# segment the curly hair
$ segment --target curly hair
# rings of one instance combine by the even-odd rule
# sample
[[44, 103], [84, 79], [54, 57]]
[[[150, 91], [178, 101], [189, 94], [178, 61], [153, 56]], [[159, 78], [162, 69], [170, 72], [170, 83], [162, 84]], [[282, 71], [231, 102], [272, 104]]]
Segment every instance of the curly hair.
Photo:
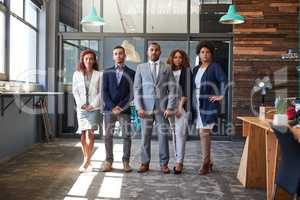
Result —
[[181, 54], [182, 58], [182, 67], [185, 68], [190, 67], [190, 65], [189, 58], [184, 50], [178, 49], [176, 49], [172, 51], [171, 52], [167, 60], [167, 65], [168, 63], [171, 67], [173, 71], [175, 68], [175, 66], [173, 60], [174, 57], [177, 52]]
[[196, 55], [200, 55], [199, 54], [201, 50], [201, 49], [205, 47], [205, 48], [209, 49], [210, 53], [213, 55], [214, 55], [214, 51], [215, 49], [212, 43], [208, 41], [201, 41], [203, 42], [199, 42], [196, 48]]
[[80, 54], [80, 61], [78, 65], [76, 66], [76, 70], [79, 71], [85, 71], [86, 69], [84, 63], [84, 59], [85, 55], [90, 54], [92, 54], [94, 58], [94, 62], [95, 60], [93, 67], [94, 70], [99, 71], [99, 66], [97, 60], [96, 53], [94, 51], [90, 49], [87, 49], [83, 51]]

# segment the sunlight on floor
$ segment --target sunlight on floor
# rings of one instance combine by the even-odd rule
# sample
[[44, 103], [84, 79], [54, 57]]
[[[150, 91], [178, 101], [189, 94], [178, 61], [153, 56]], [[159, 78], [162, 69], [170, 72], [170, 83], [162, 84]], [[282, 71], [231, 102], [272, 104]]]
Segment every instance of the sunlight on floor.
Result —
[[64, 200], [88, 200], [88, 198], [74, 197], [65, 197]]
[[[92, 157], [92, 161], [93, 171], [86, 173], [81, 173], [69, 191], [67, 195], [63, 200], [87, 200], [88, 195], [88, 191], [94, 180], [94, 179], [100, 172], [101, 167], [105, 160], [105, 147], [104, 143], [95, 143], [95, 147], [96, 149]], [[123, 179], [123, 172], [106, 172], [98, 192], [97, 198], [108, 198], [112, 199], [116, 198], [120, 198], [121, 194], [122, 185]], [[123, 155], [123, 144], [114, 144], [114, 160], [113, 167], [115, 170], [119, 170], [123, 169], [122, 157]], [[75, 147], [82, 147], [80, 142], [75, 145]]]
[[99, 192], [98, 197], [103, 198], [120, 198], [121, 192], [122, 183], [123, 179], [123, 174], [121, 173], [114, 173], [110, 172], [112, 173], [106, 173], [104, 178]]

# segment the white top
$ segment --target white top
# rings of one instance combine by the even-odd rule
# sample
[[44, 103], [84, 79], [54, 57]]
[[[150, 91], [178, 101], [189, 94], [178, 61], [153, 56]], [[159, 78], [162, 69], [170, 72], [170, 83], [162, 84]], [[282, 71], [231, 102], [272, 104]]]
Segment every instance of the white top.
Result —
[[179, 83], [179, 81], [181, 73], [181, 69], [177, 70], [174, 70], [173, 73], [174, 77], [176, 81], [176, 83]]
[[154, 62], [153, 61], [149, 61], [150, 67], [151, 67], [151, 71], [152, 73], [154, 69], [152, 68], [154, 68], [154, 64], [156, 64], [156, 76], [157, 78], [159, 71], [159, 66], [160, 68], [159, 64], [160, 66], [160, 60], [158, 60]]
[[88, 76], [86, 73], [84, 76], [85, 87], [86, 89], [86, 103], [88, 106], [89, 102], [89, 97], [88, 99], [89, 95], [89, 89], [91, 80], [91, 76]]
[[201, 80], [205, 71], [206, 71], [206, 68], [204, 68], [200, 67], [198, 70], [197, 75], [196, 73], [195, 81], [196, 89], [200, 89], [201, 85]]
[[201, 80], [207, 68], [202, 68], [200, 67], [197, 73], [195, 78], [196, 92], [196, 101], [197, 115], [197, 119], [196, 128], [199, 129], [213, 129], [215, 123], [207, 124], [205, 127], [203, 124], [200, 113], [199, 107], [200, 101], [199, 103], [200, 92]]

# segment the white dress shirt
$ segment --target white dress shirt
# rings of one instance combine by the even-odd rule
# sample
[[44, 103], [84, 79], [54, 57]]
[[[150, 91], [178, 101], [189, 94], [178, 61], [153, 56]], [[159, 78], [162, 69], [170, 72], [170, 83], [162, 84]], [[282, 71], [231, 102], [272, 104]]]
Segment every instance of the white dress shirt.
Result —
[[116, 64], [115, 67], [116, 71], [116, 75], [118, 84], [120, 83], [124, 70], [124, 65], [122, 64], [118, 65], [120, 64]]
[[152, 73], [154, 69], [153, 69], [155, 65], [153, 64], [156, 64], [156, 79], [158, 77], [160, 64], [160, 60], [158, 60], [154, 62], [153, 61], [149, 61], [150, 67], [151, 67], [151, 71]]

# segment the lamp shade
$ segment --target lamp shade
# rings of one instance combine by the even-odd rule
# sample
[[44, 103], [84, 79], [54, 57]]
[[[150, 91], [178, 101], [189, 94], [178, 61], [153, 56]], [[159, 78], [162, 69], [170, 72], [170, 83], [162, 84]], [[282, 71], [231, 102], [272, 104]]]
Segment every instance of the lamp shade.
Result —
[[228, 10], [227, 14], [221, 17], [219, 21], [220, 23], [225, 24], [241, 24], [245, 22], [245, 18], [244, 17], [239, 15], [236, 11], [235, 5], [230, 5]]
[[100, 26], [104, 25], [105, 23], [102, 17], [101, 17], [97, 15], [96, 9], [93, 5], [88, 16], [84, 16], [81, 21], [82, 26], [83, 25]]

